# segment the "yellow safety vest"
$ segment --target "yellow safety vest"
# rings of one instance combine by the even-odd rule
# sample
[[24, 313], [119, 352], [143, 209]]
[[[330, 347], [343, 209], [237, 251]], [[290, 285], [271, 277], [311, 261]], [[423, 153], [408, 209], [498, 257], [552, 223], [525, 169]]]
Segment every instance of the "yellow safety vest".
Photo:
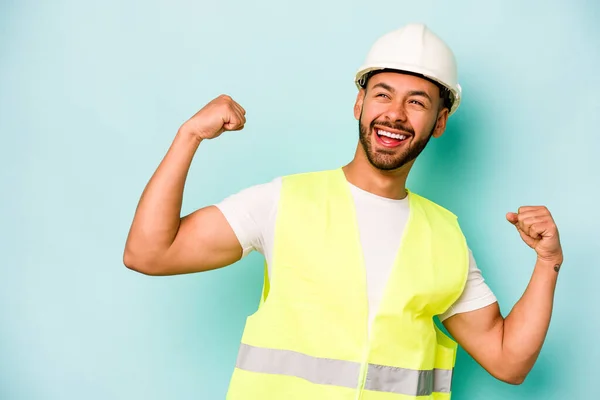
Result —
[[438, 205], [409, 191], [409, 217], [396, 259], [381, 302], [369, 333], [366, 275], [352, 197], [342, 168], [333, 170], [291, 175], [283, 178], [276, 222], [271, 277], [266, 277], [260, 306], [257, 312], [248, 317], [227, 397], [228, 400], [367, 400], [450, 399], [452, 374], [458, 345], [436, 326], [433, 317], [447, 310], [462, 293], [468, 275], [468, 249], [455, 215]]

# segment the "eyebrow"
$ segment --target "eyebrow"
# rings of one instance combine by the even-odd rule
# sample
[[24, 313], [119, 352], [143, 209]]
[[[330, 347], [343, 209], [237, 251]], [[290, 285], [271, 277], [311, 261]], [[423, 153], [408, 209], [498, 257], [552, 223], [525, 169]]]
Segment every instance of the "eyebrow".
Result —
[[432, 100], [430, 96], [426, 92], [416, 90], [418, 91], [410, 91], [408, 94], [408, 96], [421, 96], [427, 98], [431, 103], [432, 101]]
[[381, 82], [376, 84], [373, 86], [373, 89], [379, 87], [380, 87], [392, 93], [395, 93], [395, 89], [387, 84], [385, 83]]

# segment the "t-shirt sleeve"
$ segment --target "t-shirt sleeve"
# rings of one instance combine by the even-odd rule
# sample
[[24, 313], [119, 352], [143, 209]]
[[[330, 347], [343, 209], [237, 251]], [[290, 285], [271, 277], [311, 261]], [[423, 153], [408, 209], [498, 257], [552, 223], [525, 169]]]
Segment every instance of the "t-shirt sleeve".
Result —
[[496, 297], [485, 281], [480, 270], [477, 266], [473, 254], [469, 248], [469, 271], [467, 281], [463, 292], [457, 301], [443, 314], [439, 316], [441, 322], [455, 314], [473, 311], [485, 307], [497, 301]]
[[278, 201], [281, 182], [281, 178], [277, 178], [272, 181], [262, 184], [251, 186], [227, 197], [215, 205], [223, 214], [234, 232], [243, 250], [242, 258], [254, 250], [264, 254], [264, 234], [266, 226], [270, 223]]

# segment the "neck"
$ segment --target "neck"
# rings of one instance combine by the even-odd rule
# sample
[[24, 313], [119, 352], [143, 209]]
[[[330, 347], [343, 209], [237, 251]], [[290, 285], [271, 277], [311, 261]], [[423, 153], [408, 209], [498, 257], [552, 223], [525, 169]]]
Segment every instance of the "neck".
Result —
[[406, 181], [411, 167], [414, 161], [411, 162], [396, 170], [390, 171], [383, 171], [374, 167], [367, 161], [359, 160], [356, 158], [342, 168], [348, 182], [361, 189], [382, 197], [393, 199], [403, 199], [407, 196], [406, 187]]

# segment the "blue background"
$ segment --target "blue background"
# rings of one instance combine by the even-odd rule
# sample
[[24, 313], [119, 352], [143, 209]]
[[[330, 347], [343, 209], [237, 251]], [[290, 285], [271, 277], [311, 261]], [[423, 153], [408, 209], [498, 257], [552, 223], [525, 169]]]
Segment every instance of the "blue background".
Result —
[[566, 259], [558, 284], [553, 320], [540, 359], [524, 384], [514, 387], [495, 380], [462, 351], [459, 355], [454, 399], [584, 399], [596, 393], [598, 347], [599, 213], [600, 39], [600, 3], [592, 1], [376, 1], [328, 1], [280, 2], [273, 0], [241, 1], [65, 1], [43, 2], [4, 0], [0, 5], [0, 225], [0, 400], [132, 399], [224, 399], [246, 316], [256, 310], [262, 279], [262, 257], [256, 253], [230, 267], [206, 273], [171, 277], [147, 277], [124, 268], [121, 255], [135, 206], [146, 183], [169, 146], [179, 125], [215, 96], [226, 92], [246, 108], [248, 122], [243, 132], [232, 132], [202, 144], [189, 174], [184, 203], [185, 214], [244, 188], [288, 173], [337, 167], [351, 160], [357, 141], [357, 124], [351, 113], [356, 92], [352, 78], [375, 38], [408, 22], [425, 22], [455, 50], [465, 99], [441, 139], [433, 140], [415, 166], [408, 186], [457, 212], [480, 267], [506, 315], [525, 289], [536, 258], [504, 216], [522, 205], [547, 204], [559, 225]]

